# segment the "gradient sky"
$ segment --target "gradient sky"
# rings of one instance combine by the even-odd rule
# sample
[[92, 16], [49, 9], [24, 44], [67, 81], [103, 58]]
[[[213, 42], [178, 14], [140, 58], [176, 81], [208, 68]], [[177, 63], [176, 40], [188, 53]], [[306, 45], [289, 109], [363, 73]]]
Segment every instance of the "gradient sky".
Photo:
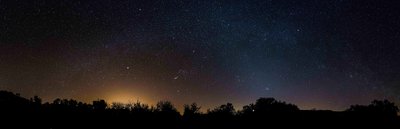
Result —
[[27, 98], [37, 94], [47, 101], [51, 101], [57, 98], [71, 98], [87, 102], [100, 98], [109, 101], [129, 102], [139, 100], [145, 103], [153, 104], [160, 100], [170, 100], [180, 109], [184, 103], [196, 102], [205, 109], [229, 102], [239, 107], [253, 102], [260, 97], [274, 97], [297, 105], [303, 109], [319, 109], [342, 110], [353, 104], [367, 104], [374, 99], [387, 99], [399, 103], [400, 97], [400, 13], [399, 9], [400, 1], [396, 0], [246, 0], [239, 1], [221, 0], [88, 0], [0, 0], [0, 89], [20, 93]]

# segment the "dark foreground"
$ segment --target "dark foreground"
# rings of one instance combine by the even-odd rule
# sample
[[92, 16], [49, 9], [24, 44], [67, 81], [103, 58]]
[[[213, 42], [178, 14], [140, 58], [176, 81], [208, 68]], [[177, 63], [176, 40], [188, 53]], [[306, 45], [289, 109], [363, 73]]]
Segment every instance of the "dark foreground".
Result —
[[0, 129], [17, 128], [32, 128], [55, 129], [64, 128], [68, 129], [75, 128], [133, 128], [160, 128], [171, 129], [175, 128], [180, 129], [224, 129], [241, 128], [245, 129], [250, 128], [283, 128], [290, 127], [301, 128], [305, 127], [310, 128], [376, 128], [383, 129], [400, 127], [400, 120], [397, 115], [398, 109], [394, 104], [387, 101], [375, 101], [370, 105], [366, 106], [356, 105], [349, 108], [348, 110], [340, 112], [309, 110], [299, 110], [297, 106], [276, 100], [272, 98], [261, 98], [257, 100], [255, 104], [251, 104], [244, 107], [239, 111], [235, 111], [230, 103], [222, 105], [204, 113], [199, 112], [199, 108], [196, 104], [186, 105], [183, 115], [179, 114], [170, 102], [166, 101], [160, 102], [154, 107], [139, 103], [129, 104], [121, 104], [115, 103], [111, 105], [102, 100], [94, 101], [91, 105], [73, 100], [65, 100], [58, 99], [51, 103], [46, 103], [42, 104], [40, 98], [36, 97], [30, 99], [26, 99], [10, 92], [0, 91]]

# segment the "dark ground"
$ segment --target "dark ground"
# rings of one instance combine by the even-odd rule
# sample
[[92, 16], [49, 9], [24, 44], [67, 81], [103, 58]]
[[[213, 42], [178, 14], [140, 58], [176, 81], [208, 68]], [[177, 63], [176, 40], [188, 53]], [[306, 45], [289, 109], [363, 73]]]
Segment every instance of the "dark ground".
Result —
[[1, 119], [0, 124], [1, 128], [44, 128], [48, 129], [69, 128], [137, 128], [177, 128], [198, 129], [219, 128], [223, 129], [236, 128], [285, 128], [289, 127], [302, 128], [369, 128], [374, 127], [382, 129], [391, 128], [399, 128], [400, 120], [397, 114], [398, 108], [387, 101], [373, 101], [371, 105], [366, 106], [356, 105], [349, 108], [348, 110], [339, 112], [315, 110], [299, 110], [297, 106], [276, 100], [272, 98], [261, 98], [257, 100], [255, 104], [246, 105], [241, 111], [235, 111], [230, 103], [222, 105], [204, 113], [200, 113], [197, 105], [187, 105], [182, 116], [169, 101], [165, 101], [159, 102], [154, 108], [138, 102], [132, 105], [122, 105], [114, 104], [110, 106], [103, 100], [93, 101], [92, 105], [72, 100], [58, 99], [51, 103], [41, 103], [41, 99], [37, 97], [26, 99], [16, 94], [10, 92], [0, 91], [0, 113]]

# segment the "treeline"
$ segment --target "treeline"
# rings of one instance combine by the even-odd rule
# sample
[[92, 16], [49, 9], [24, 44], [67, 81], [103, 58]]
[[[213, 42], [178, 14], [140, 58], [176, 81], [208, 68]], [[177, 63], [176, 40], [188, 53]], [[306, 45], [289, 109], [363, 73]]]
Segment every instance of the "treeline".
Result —
[[70, 99], [56, 99], [52, 102], [43, 103], [38, 96], [28, 99], [22, 97], [18, 94], [6, 91], [0, 91], [0, 112], [1, 120], [0, 126], [13, 126], [18, 128], [27, 126], [33, 128], [103, 128], [107, 127], [116, 128], [128, 127], [131, 128], [196, 128], [202, 129], [207, 128], [240, 128], [263, 127], [271, 126], [286, 127], [296, 126], [299, 127], [318, 127], [318, 125], [329, 125], [333, 127], [347, 127], [345, 126], [366, 127], [376, 126], [385, 127], [397, 127], [400, 121], [397, 115], [399, 109], [394, 103], [387, 100], [380, 101], [376, 100], [372, 101], [370, 105], [352, 105], [348, 110], [337, 112], [326, 110], [300, 110], [296, 105], [277, 100], [273, 98], [260, 98], [254, 103], [245, 106], [239, 110], [235, 110], [233, 104], [229, 103], [210, 109], [205, 112], [201, 112], [201, 107], [195, 103], [184, 105], [184, 110], [182, 114], [178, 112], [174, 105], [168, 101], [160, 101], [156, 105], [152, 106], [139, 102], [126, 104], [120, 103], [113, 103], [109, 104], [103, 100], [98, 100], [94, 101], [90, 104]]

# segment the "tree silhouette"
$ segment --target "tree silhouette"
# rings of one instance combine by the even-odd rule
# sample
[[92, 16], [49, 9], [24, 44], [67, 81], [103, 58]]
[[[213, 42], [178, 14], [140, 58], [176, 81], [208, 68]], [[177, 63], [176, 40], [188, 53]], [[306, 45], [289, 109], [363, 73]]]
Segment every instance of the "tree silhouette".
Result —
[[185, 104], [184, 107], [184, 112], [183, 116], [186, 117], [194, 117], [200, 115], [201, 113], [200, 111], [201, 107], [200, 107], [195, 103], [193, 103], [190, 105]]
[[172, 118], [173, 119], [177, 119], [180, 115], [176, 108], [174, 106], [170, 101], [159, 101], [156, 105], [156, 110], [155, 110], [160, 116], [165, 118], [166, 117]]
[[156, 110], [162, 112], [177, 112], [177, 110], [174, 106], [170, 101], [159, 101], [156, 106]]
[[105, 100], [96, 100], [98, 101], [93, 101], [93, 109], [99, 111], [104, 111], [106, 108], [108, 104], [107, 104]]
[[28, 127], [41, 128], [104, 128], [105, 125], [120, 128], [133, 125], [137, 128], [248, 128], [265, 127], [266, 125], [284, 127], [287, 125], [312, 125], [316, 123], [330, 125], [343, 125], [341, 127], [352, 125], [355, 127], [369, 127], [372, 125], [378, 125], [383, 128], [392, 126], [399, 127], [400, 118], [396, 114], [399, 110], [395, 103], [385, 100], [374, 100], [368, 105], [353, 105], [344, 112], [338, 111], [306, 110], [301, 110], [295, 105], [291, 104], [271, 98], [258, 98], [256, 102], [244, 106], [240, 112], [237, 113], [232, 103], [223, 104], [205, 113], [200, 112], [201, 107], [195, 103], [184, 105], [184, 111], [182, 117], [170, 101], [160, 101], [154, 107], [140, 102], [124, 104], [125, 103], [113, 103], [108, 105], [105, 100], [97, 100], [90, 104], [71, 99], [56, 99], [51, 103], [47, 102], [43, 103], [39, 96], [35, 96], [29, 99], [24, 98], [17, 94], [5, 91], [0, 91], [0, 114], [3, 118], [0, 127], [16, 122], [25, 123], [32, 123]]
[[232, 103], [228, 103], [223, 105], [222, 105], [213, 109], [214, 110], [208, 110], [208, 114], [212, 115], [221, 116], [228, 117], [226, 116], [231, 116], [235, 115], [235, 111], [234, 107]]
[[246, 114], [257, 113], [262, 113], [260, 114], [271, 112], [290, 112], [299, 111], [299, 108], [295, 105], [291, 104], [287, 104], [286, 102], [276, 100], [275, 98], [260, 98], [258, 99], [257, 99], [255, 104], [253, 104], [245, 105], [243, 108], [242, 113]]
[[387, 100], [373, 100], [368, 106], [362, 105], [353, 105], [346, 111], [355, 112], [359, 112], [370, 113], [386, 115], [396, 116], [399, 109], [395, 104], [396, 103], [391, 102]]
[[154, 107], [150, 108], [149, 105], [141, 103], [142, 102], [137, 101], [136, 103], [130, 104], [129, 105], [130, 108], [132, 112], [137, 113], [145, 113], [154, 112], [155, 108], [154, 110]]
[[256, 108], [255, 109], [255, 105], [254, 104], [251, 104], [243, 106], [243, 109], [239, 112], [241, 115], [245, 115], [254, 113]]
[[387, 100], [380, 101], [378, 100], [373, 100], [369, 106], [369, 107], [373, 109], [372, 110], [377, 112], [382, 113], [389, 115], [396, 115], [399, 110], [397, 106], [393, 103]]
[[113, 102], [111, 105], [111, 109], [119, 110], [123, 110], [127, 109], [126, 105], [120, 102]]
[[35, 96], [29, 100], [31, 101], [31, 102], [37, 105], [41, 105], [42, 103], [42, 99], [40, 97], [36, 96]]

